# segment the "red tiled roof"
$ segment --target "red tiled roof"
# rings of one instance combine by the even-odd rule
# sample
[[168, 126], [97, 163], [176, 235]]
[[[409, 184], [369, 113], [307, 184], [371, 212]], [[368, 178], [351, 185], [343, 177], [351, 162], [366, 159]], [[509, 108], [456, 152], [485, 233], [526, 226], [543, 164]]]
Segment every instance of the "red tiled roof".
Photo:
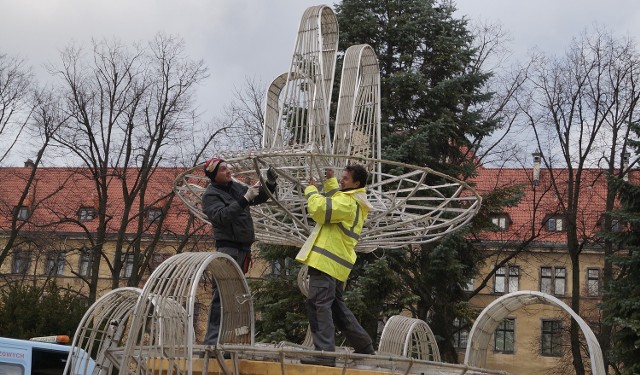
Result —
[[[31, 214], [27, 230], [35, 230], [67, 232], [81, 232], [82, 228], [78, 224], [65, 221], [65, 219], [78, 219], [78, 210], [82, 207], [98, 208], [98, 193], [87, 168], [38, 168], [34, 181], [23, 205], [29, 207]], [[10, 225], [11, 216], [27, 184], [31, 168], [0, 168], [0, 227], [0, 231], [7, 230]], [[145, 203], [146, 207], [163, 208], [175, 178], [183, 170], [175, 168], [157, 168], [149, 179]], [[124, 212], [124, 194], [120, 179], [114, 173], [109, 185], [107, 213], [109, 217], [108, 231], [114, 233], [118, 231]], [[178, 198], [174, 198], [169, 211], [165, 213], [164, 233], [182, 233], [189, 217], [188, 209]], [[98, 219], [81, 222], [90, 231], [95, 231], [98, 225]], [[134, 211], [128, 215], [129, 219], [133, 219], [139, 212], [137, 199], [134, 204]], [[130, 170], [127, 177], [131, 186], [138, 170]], [[126, 231], [133, 232], [135, 227], [135, 220], [132, 221]], [[204, 231], [210, 234], [210, 228], [206, 226]]]
[[[520, 240], [531, 234], [532, 230], [541, 232], [538, 241], [555, 242], [566, 242], [565, 233], [549, 232], [541, 228], [545, 219], [552, 213], [560, 212], [560, 200], [550, 186], [551, 175], [547, 169], [541, 169], [539, 185], [533, 186], [532, 181], [532, 169], [496, 168], [481, 168], [472, 181], [481, 195], [498, 188], [522, 184], [524, 188], [524, 195], [518, 206], [505, 208], [503, 212], [508, 214], [512, 222], [507, 231], [482, 233], [485, 240]], [[80, 207], [97, 207], [98, 193], [86, 168], [39, 168], [25, 204], [33, 210], [28, 230], [55, 230], [61, 232], [82, 232], [81, 228], [75, 223], [64, 222], [54, 225], [48, 224], [68, 218], [77, 219]], [[593, 236], [599, 229], [598, 222], [605, 209], [606, 187], [606, 177], [601, 169], [588, 169], [583, 172], [582, 190], [578, 210], [578, 229], [586, 236]], [[23, 191], [31, 168], [0, 168], [0, 231], [8, 229], [12, 212], [15, 208]], [[145, 205], [160, 208], [166, 203], [163, 199], [170, 193], [174, 178], [184, 170], [176, 168], [157, 168], [150, 179]], [[120, 179], [113, 177], [109, 186], [108, 213], [110, 219], [108, 232], [117, 233], [122, 217], [124, 208], [124, 197]], [[169, 210], [166, 214], [165, 233], [182, 233], [189, 217], [187, 207], [175, 197]], [[559, 186], [567, 186], [567, 169], [558, 169], [553, 172]], [[99, 223], [95, 220], [83, 222], [89, 231], [94, 231]], [[640, 171], [631, 171], [630, 182], [640, 183]], [[206, 225], [200, 234], [208, 234], [212, 230]], [[128, 178], [133, 178], [137, 170], [130, 170]], [[138, 214], [136, 201], [136, 211], [128, 215], [130, 219]], [[132, 222], [127, 229], [131, 232], [135, 228]], [[567, 194], [566, 189], [560, 192], [561, 197]]]
[[[533, 168], [480, 168], [477, 177], [472, 180], [481, 195], [500, 187], [522, 185], [524, 195], [517, 207], [504, 207], [504, 213], [508, 214], [512, 222], [506, 231], [487, 233], [482, 234], [485, 240], [521, 240], [531, 235], [532, 231], [540, 234], [536, 241], [555, 242], [566, 242], [566, 234], [562, 232], [550, 232], [543, 228], [544, 221], [552, 214], [562, 212], [563, 200], [566, 205], [569, 173], [567, 169], [556, 169], [551, 172], [547, 169], [541, 167], [538, 185], [533, 184]], [[605, 210], [607, 181], [605, 172], [600, 169], [583, 169], [581, 184], [582, 188], [578, 203], [577, 216], [579, 236], [584, 237], [594, 236], [600, 229], [600, 219]], [[630, 171], [629, 176], [630, 182], [637, 184], [640, 180], [640, 171]], [[562, 190], [557, 193], [552, 188], [552, 177]]]

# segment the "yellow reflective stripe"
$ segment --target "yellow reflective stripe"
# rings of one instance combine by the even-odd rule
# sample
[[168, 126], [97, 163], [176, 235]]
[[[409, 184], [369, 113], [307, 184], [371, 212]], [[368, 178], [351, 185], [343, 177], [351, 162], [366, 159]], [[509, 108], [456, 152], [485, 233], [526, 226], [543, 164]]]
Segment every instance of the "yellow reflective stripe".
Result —
[[329, 197], [336, 193], [336, 192], [340, 190], [338, 189], [334, 189], [332, 190], [331, 190], [325, 193], [325, 195]]
[[359, 240], [360, 236], [361, 235], [359, 235], [353, 231], [346, 228], [341, 224], [343, 223], [338, 223], [338, 226], [342, 231], [345, 235], [356, 240]]
[[308, 198], [313, 195], [318, 194], [320, 194], [316, 191], [313, 191], [309, 193], [306, 195], [306, 198]]
[[326, 198], [326, 204], [325, 219], [325, 223], [329, 223], [331, 222], [332, 206], [332, 201], [330, 198]]
[[356, 215], [355, 219], [351, 228], [346, 228], [342, 223], [338, 223], [338, 226], [342, 231], [347, 236], [356, 240], [359, 240], [360, 236], [360, 235], [355, 232], [355, 228], [357, 225], [359, 220], [360, 210], [360, 206], [358, 205], [357, 204]]
[[339, 257], [333, 253], [327, 250], [314, 245], [311, 250], [312, 251], [324, 256], [344, 267], [350, 270], [352, 270], [353, 266], [353, 264], [349, 263], [349, 262]]
[[358, 223], [359, 219], [360, 212], [360, 208], [359, 204], [356, 203], [356, 214], [354, 222], [352, 228], [351, 226], [351, 231], [355, 231], [354, 230]]

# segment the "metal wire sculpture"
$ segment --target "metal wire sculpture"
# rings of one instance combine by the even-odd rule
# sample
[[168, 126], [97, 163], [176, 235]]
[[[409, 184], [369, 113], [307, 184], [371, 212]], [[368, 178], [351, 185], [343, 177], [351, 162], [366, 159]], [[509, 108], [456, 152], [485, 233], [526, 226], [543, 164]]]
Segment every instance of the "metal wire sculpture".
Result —
[[[334, 11], [325, 5], [307, 8], [302, 18], [289, 71], [278, 76], [270, 85], [266, 98], [262, 149], [219, 153], [235, 171], [235, 180], [244, 183], [264, 182], [263, 174], [268, 167], [274, 167], [280, 177], [276, 194], [272, 195], [270, 203], [252, 207], [257, 239], [272, 244], [302, 246], [314, 226], [306, 212], [306, 200], [303, 193], [305, 183], [311, 176], [322, 182], [325, 168], [341, 169], [351, 163], [364, 164], [372, 176], [367, 188], [369, 199], [375, 208], [366, 221], [356, 251], [369, 252], [379, 248], [397, 248], [434, 241], [468, 223], [480, 207], [481, 197], [465, 182], [427, 168], [381, 159], [380, 132], [380, 74], [375, 51], [368, 45], [351, 46], [345, 51], [334, 129], [331, 133], [329, 113], [338, 39], [338, 26]], [[203, 174], [200, 165], [179, 174], [174, 184], [175, 193], [199, 219], [209, 221], [202, 212], [201, 197], [209, 181]]]
[[[376, 55], [369, 45], [352, 46], [345, 53], [335, 124], [332, 133], [329, 113], [338, 42], [338, 25], [334, 11], [325, 5], [307, 8], [302, 18], [289, 71], [274, 79], [267, 94], [262, 149], [255, 151], [224, 152], [219, 154], [236, 170], [234, 178], [243, 183], [264, 182], [264, 171], [274, 166], [279, 177], [279, 184], [269, 203], [251, 207], [258, 239], [267, 243], [301, 246], [315, 225], [307, 215], [304, 182], [312, 176], [321, 182], [326, 168], [340, 169], [351, 163], [364, 164], [371, 174], [367, 196], [374, 207], [366, 222], [356, 251], [372, 251], [378, 248], [395, 248], [433, 241], [469, 222], [479, 209], [481, 198], [466, 183], [428, 168], [383, 160], [380, 156], [380, 77]], [[152, 273], [143, 289], [125, 288], [114, 290], [97, 301], [86, 313], [74, 337], [72, 352], [65, 373], [124, 374], [150, 374], [154, 373], [193, 374], [200, 365], [199, 372], [218, 371], [225, 374], [238, 373], [238, 355], [249, 359], [266, 358], [276, 359], [283, 374], [285, 364], [298, 364], [302, 354], [316, 352], [257, 346], [254, 341], [255, 332], [253, 304], [246, 280], [232, 257], [219, 253], [182, 253], [169, 258]], [[346, 368], [353, 362], [386, 372], [389, 367], [409, 373], [421, 373], [436, 369], [442, 373], [492, 373], [485, 370], [433, 362], [438, 360], [435, 340], [426, 323], [399, 317], [394, 319], [384, 333], [383, 348], [387, 353], [384, 358], [357, 354], [347, 351], [323, 354], [339, 357]], [[219, 344], [211, 346], [197, 345], [196, 299], [206, 274], [211, 274], [221, 295], [222, 314]], [[196, 217], [208, 221], [201, 208], [201, 198], [208, 182], [199, 165], [180, 174], [174, 183], [174, 191]], [[229, 367], [220, 349], [232, 353], [233, 369]], [[89, 369], [88, 353], [95, 357], [95, 367]], [[303, 291], [306, 277], [302, 273], [299, 282]], [[417, 350], [418, 359], [408, 358]]]

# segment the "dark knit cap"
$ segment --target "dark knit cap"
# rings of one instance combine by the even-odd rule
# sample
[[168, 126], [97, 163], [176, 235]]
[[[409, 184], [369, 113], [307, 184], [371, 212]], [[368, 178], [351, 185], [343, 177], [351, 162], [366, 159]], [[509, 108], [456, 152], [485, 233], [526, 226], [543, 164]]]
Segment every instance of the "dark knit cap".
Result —
[[204, 172], [207, 177], [209, 177], [209, 179], [213, 181], [214, 180], [219, 168], [220, 164], [226, 161], [218, 157], [207, 160], [204, 165]]

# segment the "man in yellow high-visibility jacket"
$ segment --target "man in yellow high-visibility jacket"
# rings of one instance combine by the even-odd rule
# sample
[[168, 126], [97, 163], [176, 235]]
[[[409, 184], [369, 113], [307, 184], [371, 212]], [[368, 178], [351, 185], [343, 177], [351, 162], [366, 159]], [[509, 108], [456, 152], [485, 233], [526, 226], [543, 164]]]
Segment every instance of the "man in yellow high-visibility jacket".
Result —
[[[370, 337], [356, 319], [343, 300], [344, 283], [347, 279], [356, 260], [355, 248], [367, 216], [373, 208], [367, 199], [365, 186], [368, 176], [366, 169], [360, 165], [348, 165], [343, 171], [339, 186], [333, 170], [327, 168], [324, 186], [324, 194], [320, 194], [312, 177], [305, 191], [308, 212], [317, 225], [296, 257], [298, 261], [308, 266], [309, 290], [307, 302], [310, 326], [315, 349], [319, 351], [335, 351], [335, 327], [343, 333], [356, 353], [375, 354]], [[335, 364], [335, 359], [318, 357], [303, 362], [330, 366]]]

